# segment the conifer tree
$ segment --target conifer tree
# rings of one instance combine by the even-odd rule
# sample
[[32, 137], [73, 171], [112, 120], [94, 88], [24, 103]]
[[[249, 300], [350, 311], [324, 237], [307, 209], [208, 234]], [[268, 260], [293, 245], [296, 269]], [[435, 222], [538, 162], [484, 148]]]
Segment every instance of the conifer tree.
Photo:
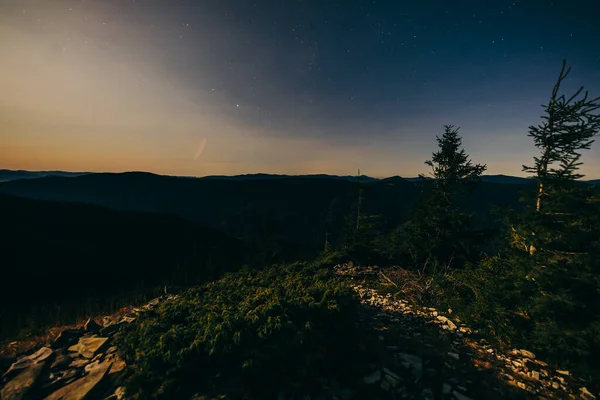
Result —
[[450, 204], [453, 196], [463, 184], [479, 180], [483, 172], [487, 169], [487, 165], [477, 164], [474, 165], [462, 147], [462, 139], [458, 134], [459, 128], [456, 128], [452, 125], [444, 125], [445, 131], [442, 137], [436, 137], [438, 144], [439, 150], [433, 153], [431, 160], [425, 161], [425, 164], [431, 167], [432, 171], [430, 174], [435, 180], [435, 184], [437, 188], [437, 193], [442, 196]]
[[[588, 91], [582, 98], [578, 99], [583, 90], [583, 86], [568, 99], [563, 95], [558, 94], [561, 84], [569, 74], [571, 68], [566, 69], [566, 61], [563, 61], [561, 72], [553, 89], [549, 103], [543, 107], [546, 115], [542, 116], [543, 122], [538, 126], [530, 126], [528, 136], [532, 138], [536, 147], [540, 149], [541, 154], [534, 158], [534, 166], [523, 166], [523, 171], [531, 173], [536, 180], [538, 189], [535, 199], [535, 217], [530, 216], [530, 223], [538, 224], [537, 230], [556, 224], [568, 225], [574, 217], [573, 212], [582, 198], [588, 198], [590, 194], [584, 194], [584, 187], [576, 185], [574, 181], [583, 177], [578, 171], [580, 166], [581, 150], [590, 149], [594, 137], [600, 129], [600, 115], [592, 113], [600, 108], [600, 97], [592, 100], [588, 100]], [[557, 232], [554, 240], [541, 232], [537, 232], [535, 227], [531, 226], [520, 234], [514, 230], [526, 250], [532, 253], [540, 246], [550, 245], [550, 241], [556, 242], [556, 238], [565, 236]]]
[[578, 171], [581, 164], [581, 151], [589, 149], [600, 129], [600, 97], [589, 101], [587, 91], [582, 97], [583, 87], [568, 99], [563, 95], [559, 95], [560, 86], [570, 71], [563, 60], [562, 68], [548, 104], [544, 106], [545, 114], [541, 125], [529, 127], [529, 135], [541, 154], [534, 158], [534, 166], [523, 166], [523, 171], [532, 173], [537, 183], [536, 191], [525, 197], [526, 209], [512, 229], [513, 255], [508, 262], [521, 271], [528, 291], [524, 291], [524, 316], [531, 321], [530, 341], [538, 348], [551, 354], [559, 354], [573, 362], [580, 362], [595, 351], [600, 351], [600, 274], [598, 270], [600, 227], [600, 205], [597, 187], [576, 180], [584, 176]]
[[[461, 262], [469, 252], [469, 237], [470, 233], [469, 222], [471, 216], [459, 210], [456, 204], [456, 197], [462, 190], [465, 184], [477, 181], [486, 169], [486, 165], [478, 164], [473, 164], [466, 152], [462, 147], [462, 140], [458, 133], [458, 129], [451, 125], [444, 125], [445, 131], [442, 137], [437, 137], [439, 150], [433, 153], [431, 160], [426, 160], [425, 164], [431, 167], [431, 176], [434, 180], [432, 192], [424, 195], [411, 212], [411, 216], [401, 229], [401, 236], [403, 252], [408, 254], [415, 265], [419, 265], [426, 269], [428, 264], [447, 267], [454, 262]], [[425, 186], [429, 183], [424, 175], [420, 175]]]

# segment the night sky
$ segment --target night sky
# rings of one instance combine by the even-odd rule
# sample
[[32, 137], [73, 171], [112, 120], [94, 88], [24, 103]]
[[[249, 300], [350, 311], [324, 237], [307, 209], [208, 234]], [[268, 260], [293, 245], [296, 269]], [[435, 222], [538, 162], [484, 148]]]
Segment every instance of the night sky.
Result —
[[[201, 176], [217, 174], [268, 173], [293, 174], [320, 173], [351, 175], [358, 169], [369, 176], [413, 176], [428, 170], [423, 163], [436, 148], [435, 136], [442, 134], [444, 124], [460, 125], [464, 146], [475, 162], [487, 163], [489, 174], [522, 175], [521, 165], [530, 163], [536, 151], [527, 135], [527, 126], [540, 123], [541, 105], [547, 102], [564, 58], [574, 67], [563, 89], [568, 95], [583, 84], [593, 97], [600, 96], [600, 0], [445, 1], [221, 0], [0, 0], [0, 168], [41, 170], [100, 171], [140, 170], [164, 174]], [[587, 178], [600, 178], [600, 142], [583, 156]]]

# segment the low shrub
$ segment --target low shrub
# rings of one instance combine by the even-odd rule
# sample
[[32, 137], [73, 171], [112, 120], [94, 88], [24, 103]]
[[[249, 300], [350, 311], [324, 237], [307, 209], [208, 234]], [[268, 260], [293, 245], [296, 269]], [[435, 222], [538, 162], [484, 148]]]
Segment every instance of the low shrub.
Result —
[[280, 392], [309, 393], [321, 383], [320, 379], [344, 361], [352, 345], [352, 334], [358, 302], [352, 291], [327, 269], [315, 265], [295, 264], [258, 271], [247, 269], [227, 274], [219, 280], [185, 292], [177, 299], [163, 303], [155, 312], [150, 312], [141, 317], [140, 321], [119, 333], [117, 343], [121, 356], [132, 366], [127, 385], [128, 394], [135, 398], [180, 398], [196, 392], [207, 394], [227, 393], [235, 397], [268, 397]]

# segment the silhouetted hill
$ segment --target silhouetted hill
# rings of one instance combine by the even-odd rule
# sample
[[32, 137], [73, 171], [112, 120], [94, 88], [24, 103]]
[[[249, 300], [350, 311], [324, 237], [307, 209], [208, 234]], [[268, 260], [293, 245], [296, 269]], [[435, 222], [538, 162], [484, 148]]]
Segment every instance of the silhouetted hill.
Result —
[[[332, 243], [340, 238], [345, 225], [345, 220], [358, 196], [358, 185], [354, 181], [324, 177], [283, 177], [267, 179], [228, 179], [206, 178], [191, 179], [133, 172], [129, 173], [101, 173], [69, 178], [51, 176], [34, 180], [19, 180], [0, 184], [0, 192], [37, 199], [86, 203], [100, 205], [123, 211], [155, 212], [179, 216], [206, 227], [217, 229], [227, 234], [244, 240], [262, 243], [287, 242], [295, 257], [306, 258], [311, 256], [324, 245], [326, 228]], [[422, 182], [411, 182], [399, 177], [364, 182], [363, 212], [382, 216], [388, 227], [393, 227], [404, 221], [412, 205], [419, 197], [423, 186]], [[463, 200], [466, 208], [489, 215], [490, 205], [518, 207], [519, 191], [526, 186], [484, 182]], [[485, 218], [480, 223], [489, 225], [491, 220]]]
[[[351, 181], [353, 182], [357, 181], [357, 176], [342, 176], [322, 174], [296, 175], [263, 174], [259, 173], [260, 174], [249, 174], [230, 176], [218, 175], [202, 177], [197, 179], [214, 180], [214, 179], [225, 180], [274, 180], [286, 178], [296, 178], [303, 179], [301, 178], [314, 179], [330, 179]], [[377, 180], [379, 179], [364, 175], [360, 175], [360, 181], [364, 182]]]
[[55, 176], [73, 177], [88, 174], [88, 172], [74, 172], [52, 171], [34, 171], [14, 170], [0, 169], [0, 182], [4, 182], [19, 179], [33, 179], [52, 175]]
[[[197, 227], [179, 217], [166, 215], [115, 211], [104, 207], [81, 204], [40, 201], [0, 195], [0, 265], [2, 280], [0, 295], [0, 325], [4, 325], [1, 321], [16, 310], [46, 304], [76, 301], [84, 297], [103, 298], [121, 290], [133, 292], [135, 287], [147, 287], [172, 282], [183, 284], [213, 279], [227, 269], [236, 269], [249, 259], [250, 252], [242, 242], [217, 231]], [[73, 178], [48, 178], [69, 180]]]
[[482, 176], [482, 181], [487, 182], [499, 183], [510, 184], [528, 184], [533, 181], [531, 178], [527, 178], [510, 176], [500, 174], [498, 175], [486, 175]]

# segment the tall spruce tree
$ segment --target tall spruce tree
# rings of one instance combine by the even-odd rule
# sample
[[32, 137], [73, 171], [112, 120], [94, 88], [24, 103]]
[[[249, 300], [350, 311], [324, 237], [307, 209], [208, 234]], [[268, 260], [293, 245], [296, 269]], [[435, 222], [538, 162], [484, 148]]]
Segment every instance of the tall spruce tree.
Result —
[[589, 101], [587, 92], [582, 96], [583, 86], [569, 98], [559, 94], [560, 86], [570, 72], [563, 60], [562, 68], [548, 104], [544, 106], [545, 113], [541, 125], [529, 127], [529, 135], [540, 152], [532, 166], [523, 166], [523, 171], [532, 173], [537, 183], [536, 190], [523, 198], [527, 207], [516, 224], [512, 224], [513, 267], [521, 271], [525, 282], [523, 286], [528, 288], [523, 304], [527, 304], [523, 315], [530, 320], [531, 330], [529, 340], [539, 349], [553, 355], [568, 359], [574, 363], [582, 362], [595, 352], [600, 352], [600, 274], [598, 270], [600, 255], [598, 240], [600, 236], [599, 206], [598, 189], [576, 180], [584, 176], [578, 172], [582, 150], [590, 149], [594, 137], [600, 130], [600, 97]]
[[409, 256], [414, 265], [425, 269], [430, 265], [437, 267], [448, 267], [453, 263], [462, 262], [469, 254], [470, 232], [469, 222], [472, 216], [458, 209], [456, 202], [456, 197], [468, 183], [478, 182], [487, 165], [473, 164], [466, 152], [462, 147], [462, 140], [458, 133], [459, 128], [446, 124], [443, 136], [437, 138], [439, 150], [433, 153], [431, 160], [426, 160], [425, 164], [431, 167], [432, 183], [422, 174], [422, 187], [426, 187], [433, 183], [433, 188], [429, 191], [425, 191], [421, 199], [413, 209], [407, 222], [402, 226], [400, 236], [402, 252]]
[[[536, 147], [542, 152], [535, 158], [533, 166], [523, 166], [523, 171], [531, 173], [536, 180], [538, 189], [535, 198], [535, 218], [530, 217], [531, 223], [540, 225], [538, 231], [542, 226], [557, 224], [568, 225], [580, 200], [590, 196], [583, 191], [583, 187], [575, 184], [575, 180], [584, 177], [578, 171], [580, 166], [581, 150], [590, 149], [594, 137], [600, 129], [600, 115], [592, 113], [600, 108], [599, 98], [588, 100], [588, 92], [577, 100], [584, 88], [582, 87], [568, 99], [563, 95], [559, 95], [560, 85], [567, 77], [571, 69], [566, 67], [566, 61], [563, 60], [562, 68], [557, 81], [553, 89], [549, 103], [543, 107], [546, 115], [542, 116], [543, 122], [537, 126], [530, 126], [528, 136], [532, 138]], [[520, 233], [520, 241], [525, 250], [533, 253], [538, 246], [550, 246], [551, 241], [556, 242], [556, 238], [565, 236], [557, 232], [552, 239], [535, 230], [535, 226]]]

